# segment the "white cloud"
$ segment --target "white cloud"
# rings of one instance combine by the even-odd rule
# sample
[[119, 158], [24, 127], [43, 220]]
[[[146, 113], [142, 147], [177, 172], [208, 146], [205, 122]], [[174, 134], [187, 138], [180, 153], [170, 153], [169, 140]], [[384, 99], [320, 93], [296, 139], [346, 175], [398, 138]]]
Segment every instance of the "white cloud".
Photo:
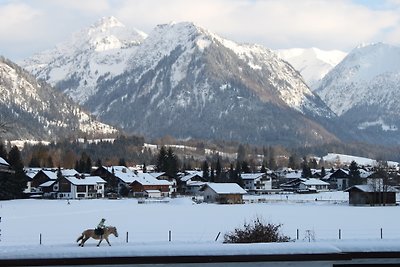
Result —
[[[103, 16], [114, 15], [128, 26], [135, 27], [148, 33], [158, 24], [167, 23], [171, 21], [191, 21], [222, 36], [239, 42], [258, 43], [274, 49], [280, 48], [303, 47], [318, 47], [324, 49], [336, 49], [349, 50], [360, 43], [382, 41], [400, 43], [400, 0], [377, 1], [373, 2], [373, 6], [367, 5], [368, 1], [334, 0], [206, 0], [198, 1], [176, 0], [40, 0], [33, 1], [25, 0], [10, 2], [15, 4], [0, 4], [0, 16], [2, 20], [0, 27], [0, 34], [7, 37], [14, 42], [24, 40], [29, 40], [33, 50], [40, 42], [42, 47], [50, 48], [58, 42], [66, 39], [72, 33], [90, 25]], [[0, 43], [0, 50], [5, 51], [10, 48], [4, 47], [12, 41]], [[19, 52], [24, 50], [20, 49], [13, 52]]]
[[241, 42], [256, 42], [276, 48], [300, 46], [304, 47], [317, 46], [324, 48], [350, 49], [359, 43], [373, 41], [385, 30], [398, 25], [399, 13], [394, 10], [374, 9], [345, 0], [326, 1], [316, 0], [267, 0], [263, 1], [251, 0], [211, 0], [195, 1], [169, 0], [169, 2], [154, 0], [146, 1], [124, 1], [120, 9], [116, 10], [116, 16], [125, 22], [148, 31], [156, 24], [172, 21], [193, 21], [217, 33]]
[[27, 33], [31, 26], [32, 22], [41, 15], [40, 11], [25, 4], [21, 3], [12, 3], [0, 6], [0, 15], [1, 19], [0, 28], [0, 34], [3, 36], [7, 36], [7, 38], [21, 38], [23, 34]]

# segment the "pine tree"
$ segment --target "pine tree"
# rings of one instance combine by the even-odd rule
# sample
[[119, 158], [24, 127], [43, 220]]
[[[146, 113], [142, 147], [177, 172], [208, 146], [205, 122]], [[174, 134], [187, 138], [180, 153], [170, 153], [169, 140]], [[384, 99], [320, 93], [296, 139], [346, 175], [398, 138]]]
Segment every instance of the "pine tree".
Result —
[[349, 186], [353, 186], [354, 185], [359, 184], [360, 180], [360, 172], [358, 166], [358, 164], [353, 160], [349, 166], [349, 175], [350, 177], [349, 182]]
[[23, 192], [26, 187], [27, 183], [26, 177], [24, 171], [24, 167], [19, 149], [15, 146], [13, 146], [8, 154], [8, 162], [15, 173], [11, 174], [12, 175], [7, 175], [5, 183], [6, 187], [2, 187], [1, 191], [7, 190], [9, 194], [9, 198], [19, 198], [23, 197]]
[[249, 166], [247, 162], [248, 161], [243, 161], [241, 165], [241, 169], [242, 173], [251, 173], [250, 167]]
[[215, 170], [216, 174], [215, 177], [216, 175], [216, 179], [214, 180], [220, 180], [221, 178], [222, 168], [219, 156], [217, 159]]
[[326, 175], [326, 171], [324, 166], [322, 166], [321, 169], [321, 177], [325, 177]]
[[165, 147], [163, 145], [160, 149], [158, 156], [157, 156], [155, 168], [157, 172], [165, 172], [166, 170], [166, 166], [167, 152]]
[[202, 165], [203, 179], [207, 180], [205, 181], [210, 181], [209, 172], [209, 166], [207, 161], [204, 161]]
[[173, 177], [176, 178], [177, 176], [178, 171], [179, 167], [178, 165], [179, 165], [177, 156], [175, 155], [171, 147], [170, 147], [167, 152], [166, 163], [166, 173], [169, 177]]
[[211, 167], [210, 176], [210, 182], [213, 182], [211, 183], [215, 182], [215, 178], [214, 169], [215, 168]]
[[302, 172], [301, 177], [306, 178], [310, 178], [312, 177], [311, 168], [309, 166], [307, 161], [305, 157], [303, 159], [302, 168]]
[[260, 172], [262, 173], [266, 173], [267, 171], [266, 167], [265, 169], [265, 165], [263, 162]]

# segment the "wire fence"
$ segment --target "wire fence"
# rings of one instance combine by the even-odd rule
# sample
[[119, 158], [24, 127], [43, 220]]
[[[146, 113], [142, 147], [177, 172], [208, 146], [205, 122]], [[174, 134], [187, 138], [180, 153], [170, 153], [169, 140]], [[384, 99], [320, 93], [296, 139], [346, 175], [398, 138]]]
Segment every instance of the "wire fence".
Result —
[[[294, 242], [318, 242], [338, 240], [382, 240], [384, 239], [391, 240], [395, 239], [400, 240], [400, 229], [388, 228], [363, 228], [361, 227], [357, 229], [351, 228], [342, 228], [338, 229], [326, 228], [320, 228], [316, 229], [310, 228], [286, 229], [282, 234], [289, 236]], [[152, 243], [167, 242], [198, 243], [223, 242], [225, 232], [219, 231], [171, 231], [150, 231], [152, 232], [129, 230], [121, 230], [118, 237], [111, 236], [109, 239], [111, 243]], [[9, 235], [6, 233], [2, 233], [0, 245], [35, 245], [74, 244], [79, 235], [72, 235], [68, 237], [64, 234], [29, 232], [22, 235]], [[99, 242], [93, 240], [90, 242]]]

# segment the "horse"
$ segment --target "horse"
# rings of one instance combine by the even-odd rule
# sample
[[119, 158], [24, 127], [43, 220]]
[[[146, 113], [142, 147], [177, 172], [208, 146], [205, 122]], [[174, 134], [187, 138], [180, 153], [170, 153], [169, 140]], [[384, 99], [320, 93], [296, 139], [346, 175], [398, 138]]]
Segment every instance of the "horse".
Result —
[[82, 232], [81, 237], [80, 235], [76, 241], [77, 242], [81, 241], [78, 245], [82, 247], [83, 247], [85, 242], [90, 238], [92, 238], [96, 240], [100, 240], [97, 246], [99, 246], [103, 240], [104, 239], [106, 240], [110, 247], [111, 245], [108, 239], [109, 235], [112, 234], [116, 237], [118, 237], [118, 233], [116, 227], [111, 226], [107, 226], [104, 228], [104, 232], [103, 235], [99, 235], [95, 234], [95, 229], [88, 229]]

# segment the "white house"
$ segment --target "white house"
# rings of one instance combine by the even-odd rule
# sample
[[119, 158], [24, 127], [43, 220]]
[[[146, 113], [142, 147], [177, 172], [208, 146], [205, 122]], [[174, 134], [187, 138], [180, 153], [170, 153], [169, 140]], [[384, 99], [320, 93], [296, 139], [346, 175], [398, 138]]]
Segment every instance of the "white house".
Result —
[[327, 191], [329, 190], [329, 186], [330, 184], [319, 179], [313, 178], [311, 178], [307, 179], [303, 178], [300, 180], [302, 180], [299, 185], [299, 191], [314, 191], [318, 192], [323, 191]]
[[70, 176], [71, 177], [66, 177], [59, 182], [59, 189], [57, 194], [58, 198], [70, 199], [89, 198], [104, 198], [104, 192], [106, 181], [101, 178], [102, 177], [96, 176], [89, 176], [82, 179]]
[[272, 179], [270, 176], [269, 179], [265, 173], [244, 173], [240, 175], [242, 179], [244, 184], [244, 188], [247, 192], [252, 193], [266, 193], [272, 191]]
[[243, 203], [243, 195], [247, 194], [246, 190], [245, 190], [235, 183], [206, 183], [202, 189], [203, 193], [204, 201], [207, 202], [211, 202], [223, 204], [239, 204]]

